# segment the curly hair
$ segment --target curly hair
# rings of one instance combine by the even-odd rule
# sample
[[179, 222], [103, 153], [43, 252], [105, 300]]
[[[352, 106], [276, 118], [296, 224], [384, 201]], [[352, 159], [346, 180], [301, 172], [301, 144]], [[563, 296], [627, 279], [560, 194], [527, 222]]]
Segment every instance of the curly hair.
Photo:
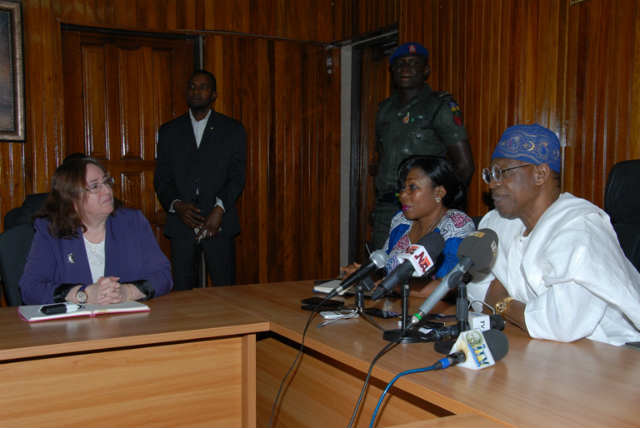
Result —
[[464, 205], [465, 199], [465, 188], [459, 180], [450, 162], [445, 157], [436, 156], [416, 155], [404, 159], [399, 166], [398, 171], [398, 190], [403, 187], [407, 176], [410, 170], [417, 168], [421, 169], [430, 179], [434, 188], [438, 186], [443, 186], [446, 191], [442, 203], [445, 207], [461, 209]]
[[[95, 159], [90, 157], [79, 157], [66, 160], [57, 168], [52, 178], [51, 190], [42, 208], [36, 217], [45, 217], [49, 219], [49, 230], [52, 236], [59, 238], [70, 238], [78, 236], [78, 230], [87, 231], [76, 208], [85, 196], [86, 174], [87, 165], [92, 164], [96, 166], [106, 173], [106, 169]], [[114, 199], [114, 209], [111, 215], [120, 207], [120, 203]]]

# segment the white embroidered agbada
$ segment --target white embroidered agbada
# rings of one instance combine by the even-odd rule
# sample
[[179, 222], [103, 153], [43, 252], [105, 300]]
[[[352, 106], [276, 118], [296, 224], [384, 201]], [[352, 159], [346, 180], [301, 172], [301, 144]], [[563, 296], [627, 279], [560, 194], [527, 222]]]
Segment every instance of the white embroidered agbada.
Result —
[[499, 247], [496, 262], [491, 272], [486, 278], [468, 285], [469, 300], [484, 300], [490, 282], [496, 278], [504, 285], [510, 296], [525, 303], [525, 321], [530, 335], [535, 338], [563, 341], [573, 341], [584, 337], [618, 346], [630, 341], [640, 341], [640, 274], [624, 255], [608, 216], [604, 211], [587, 201], [564, 192], [543, 214], [529, 235], [524, 237], [525, 226], [520, 219], [506, 220], [494, 209], [481, 220], [479, 228], [490, 228], [498, 233]]

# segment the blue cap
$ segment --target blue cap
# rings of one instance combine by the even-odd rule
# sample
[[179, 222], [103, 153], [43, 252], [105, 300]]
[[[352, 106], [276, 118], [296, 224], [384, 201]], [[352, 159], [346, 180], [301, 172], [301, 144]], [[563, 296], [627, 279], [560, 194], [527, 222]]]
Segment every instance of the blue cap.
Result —
[[420, 44], [416, 42], [409, 42], [401, 45], [396, 48], [390, 57], [389, 61], [391, 65], [396, 59], [400, 57], [413, 55], [418, 56], [423, 56], [428, 61], [429, 53], [425, 47]]
[[544, 163], [548, 164], [551, 170], [561, 173], [561, 147], [560, 142], [555, 133], [548, 129], [537, 124], [529, 125], [516, 125], [506, 129], [496, 147], [491, 158], [501, 158], [514, 159], [537, 165]]

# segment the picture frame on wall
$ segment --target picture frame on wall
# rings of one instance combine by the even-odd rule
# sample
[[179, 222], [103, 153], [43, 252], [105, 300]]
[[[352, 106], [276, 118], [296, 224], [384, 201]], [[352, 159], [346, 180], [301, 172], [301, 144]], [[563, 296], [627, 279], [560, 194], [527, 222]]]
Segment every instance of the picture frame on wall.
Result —
[[22, 19], [20, 3], [0, 0], [0, 141], [25, 141], [25, 121], [23, 71]]

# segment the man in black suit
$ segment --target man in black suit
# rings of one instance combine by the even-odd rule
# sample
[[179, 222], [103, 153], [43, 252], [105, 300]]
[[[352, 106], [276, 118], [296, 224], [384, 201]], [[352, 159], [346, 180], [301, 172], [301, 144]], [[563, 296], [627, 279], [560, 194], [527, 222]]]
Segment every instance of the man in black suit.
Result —
[[241, 231], [235, 204], [244, 187], [246, 160], [246, 131], [240, 122], [214, 111], [211, 107], [217, 97], [215, 77], [209, 71], [197, 70], [190, 78], [186, 93], [188, 113], [162, 125], [159, 131], [154, 185], [159, 201], [168, 213], [164, 233], [171, 241], [171, 257], [175, 290], [185, 290], [193, 288], [196, 282], [195, 263], [199, 244], [204, 251], [207, 269], [215, 285], [229, 285], [235, 283], [235, 256], [234, 237]]

